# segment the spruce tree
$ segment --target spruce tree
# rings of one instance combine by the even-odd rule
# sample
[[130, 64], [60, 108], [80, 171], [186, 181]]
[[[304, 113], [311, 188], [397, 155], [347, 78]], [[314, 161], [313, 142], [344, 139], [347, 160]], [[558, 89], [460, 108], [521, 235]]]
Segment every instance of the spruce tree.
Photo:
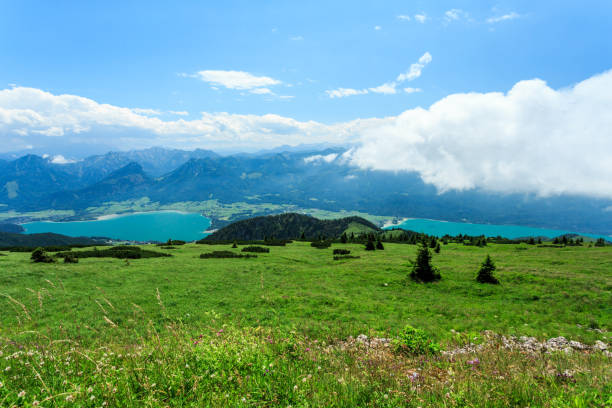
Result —
[[366, 244], [365, 250], [368, 251], [373, 251], [375, 250], [375, 246], [372, 240], [368, 239], [367, 243]]
[[440, 253], [441, 249], [440, 243], [438, 242], [435, 247], [434, 250], [435, 253]]
[[484, 262], [483, 262], [476, 278], [479, 283], [500, 284], [497, 278], [493, 276], [493, 273], [496, 269], [496, 267], [488, 254]]
[[342, 234], [340, 239], [342, 244], [346, 244], [348, 239], [347, 238], [346, 232], [345, 232]]
[[376, 249], [379, 250], [384, 250], [384, 247], [380, 239], [379, 239], [376, 244]]
[[410, 274], [410, 278], [418, 282], [433, 282], [441, 279], [441, 276], [436, 268], [431, 263], [432, 256], [427, 246], [425, 239], [423, 239], [417, 251], [417, 257]]

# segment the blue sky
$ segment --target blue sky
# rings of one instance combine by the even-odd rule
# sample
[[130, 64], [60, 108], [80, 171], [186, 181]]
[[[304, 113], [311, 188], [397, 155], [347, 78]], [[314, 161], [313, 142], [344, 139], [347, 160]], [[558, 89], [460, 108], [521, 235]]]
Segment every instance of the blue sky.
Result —
[[[75, 94], [117, 106], [182, 111], [198, 116], [201, 111], [252, 114], [273, 113], [301, 120], [315, 120], [328, 123], [366, 117], [395, 115], [414, 106], [427, 106], [451, 93], [505, 91], [522, 79], [542, 78], [553, 88], [565, 87], [612, 67], [612, 44], [609, 40], [612, 3], [604, 1], [560, 2], [508, 1], [455, 1], [362, 1], [286, 2], [282, 1], [172, 2], [0, 1], [0, 84], [7, 88], [10, 84], [41, 89], [57, 94]], [[269, 88], [279, 95], [294, 96], [289, 99], [251, 94], [221, 87], [214, 91], [208, 83], [178, 74], [193, 74], [202, 70], [237, 70], [282, 81], [282, 85]], [[432, 61], [424, 68], [421, 77], [403, 85], [423, 91], [390, 95], [372, 94], [332, 99], [324, 91], [339, 88], [365, 89], [391, 81], [427, 52], [432, 55]], [[444, 13], [460, 9], [457, 20], [449, 20]], [[496, 23], [487, 20], [504, 16], [516, 16]], [[413, 17], [417, 14], [428, 16], [423, 24]]]
[[363, 168], [416, 172], [441, 191], [479, 188], [504, 192], [526, 192], [544, 195], [568, 193], [612, 198], [612, 3], [608, 1], [324, 1], [293, 2], [283, 1], [166, 2], [108, 1], [0, 1], [0, 152], [25, 151], [49, 154], [57, 164], [93, 153], [160, 146], [186, 149], [203, 148], [222, 152], [253, 151], [285, 145], [315, 144], [344, 145], [353, 149], [336, 159]]

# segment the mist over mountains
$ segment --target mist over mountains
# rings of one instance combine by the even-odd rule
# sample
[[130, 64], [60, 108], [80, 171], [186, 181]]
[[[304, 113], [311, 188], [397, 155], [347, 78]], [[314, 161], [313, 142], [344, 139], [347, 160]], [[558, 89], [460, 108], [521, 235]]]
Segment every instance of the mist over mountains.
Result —
[[109, 202], [147, 197], [153, 201], [163, 203], [215, 200], [225, 203], [239, 202], [254, 203], [291, 204], [304, 208], [314, 208], [331, 211], [354, 210], [376, 215], [423, 218], [484, 223], [525, 225], [606, 234], [612, 233], [612, 199], [564, 195], [543, 197], [527, 194], [499, 194], [477, 189], [439, 193], [434, 186], [424, 183], [416, 172], [368, 170], [352, 166], [341, 157], [346, 149], [338, 148], [277, 151], [221, 156], [209, 150], [184, 151], [158, 148], [125, 152], [113, 152], [63, 164], [54, 163], [52, 158], [28, 154], [13, 160], [0, 160], [0, 203], [2, 210], [28, 211], [69, 209], [77, 211]]

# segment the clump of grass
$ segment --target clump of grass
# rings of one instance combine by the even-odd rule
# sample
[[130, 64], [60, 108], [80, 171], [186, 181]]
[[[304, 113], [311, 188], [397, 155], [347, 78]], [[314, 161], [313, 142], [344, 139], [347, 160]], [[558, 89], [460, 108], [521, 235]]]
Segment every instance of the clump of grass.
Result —
[[394, 342], [395, 348], [397, 352], [405, 354], [418, 355], [433, 355], [438, 354], [441, 350], [440, 345], [432, 340], [423, 330], [415, 328], [409, 325], [407, 325], [399, 334], [397, 338]]

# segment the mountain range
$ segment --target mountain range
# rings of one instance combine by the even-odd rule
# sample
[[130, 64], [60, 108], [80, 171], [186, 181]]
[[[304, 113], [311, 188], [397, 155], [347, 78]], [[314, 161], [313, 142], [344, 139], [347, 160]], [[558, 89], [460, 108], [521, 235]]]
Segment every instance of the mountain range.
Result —
[[108, 202], [147, 197], [152, 201], [164, 204], [187, 201], [203, 201], [215, 199], [222, 203], [289, 204], [309, 209], [358, 211], [375, 215], [423, 218], [481, 223], [525, 225], [602, 234], [612, 234], [612, 200], [569, 195], [542, 197], [529, 194], [500, 194], [477, 190], [439, 192], [432, 186], [423, 182], [417, 173], [375, 171], [353, 167], [342, 159], [343, 148], [335, 148], [222, 156], [207, 150], [186, 151], [154, 148], [145, 150], [126, 152], [115, 152], [89, 157], [74, 163], [58, 164], [40, 156], [28, 155], [9, 161], [0, 161], [0, 211], [74, 210], [78, 214], [86, 209]]

